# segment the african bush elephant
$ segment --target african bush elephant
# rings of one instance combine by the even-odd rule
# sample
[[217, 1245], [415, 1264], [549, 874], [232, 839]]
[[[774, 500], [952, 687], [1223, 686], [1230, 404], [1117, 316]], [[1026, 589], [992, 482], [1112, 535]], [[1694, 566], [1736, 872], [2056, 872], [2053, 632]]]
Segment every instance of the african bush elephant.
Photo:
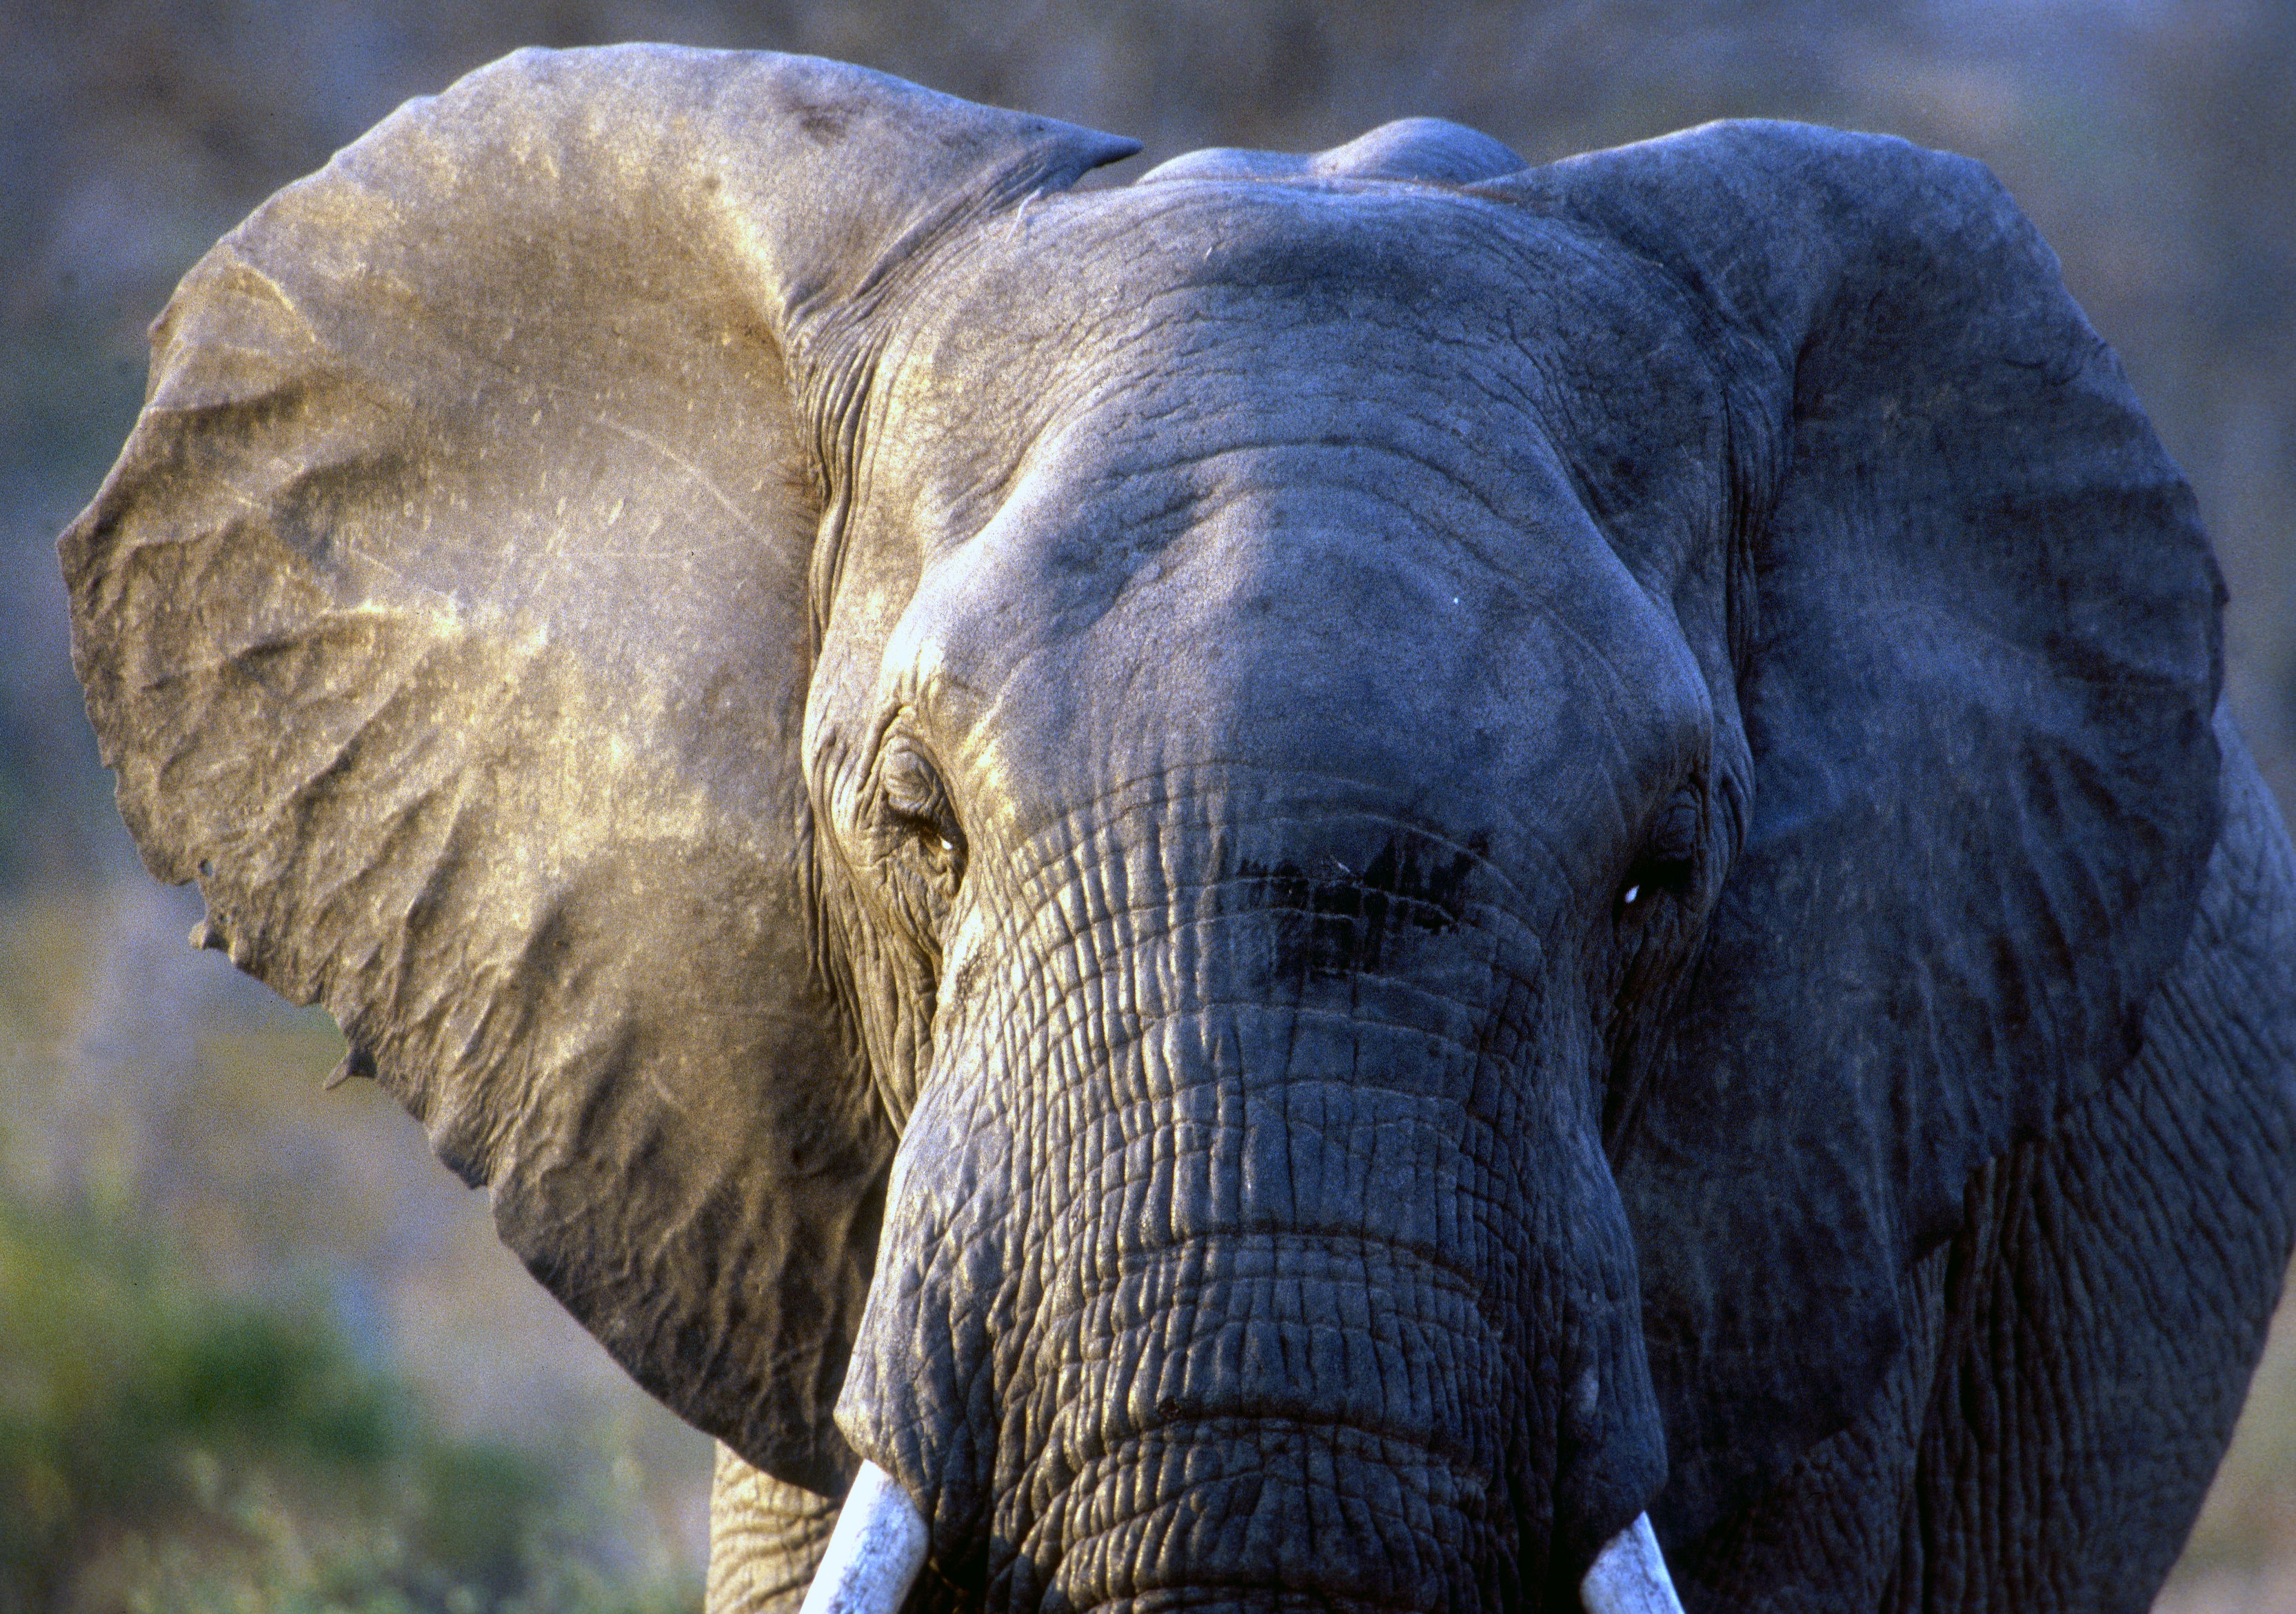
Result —
[[794, 1602], [857, 1471], [832, 1594], [877, 1608], [1487, 1610], [1664, 1606], [1651, 1526], [1692, 1609], [2141, 1609], [2177, 1553], [2240, 1405], [2291, 1243], [2296, 914], [2287, 837], [2220, 705], [2219, 581], [2188, 491], [2030, 227], [1980, 166], [1878, 137], [1741, 122], [1536, 168], [1457, 126], [1412, 120], [1312, 158], [1200, 152], [1122, 185], [1078, 185], [1132, 143], [807, 58], [625, 47], [513, 56], [405, 110], [258, 211], [191, 273], [159, 325], [149, 403], [115, 472], [62, 544], [89, 706], [150, 866], [207, 895], [201, 941], [344, 1027], [348, 1064], [402, 1098], [532, 1270], [651, 1391], [724, 1443], [713, 1598], [722, 1609]]

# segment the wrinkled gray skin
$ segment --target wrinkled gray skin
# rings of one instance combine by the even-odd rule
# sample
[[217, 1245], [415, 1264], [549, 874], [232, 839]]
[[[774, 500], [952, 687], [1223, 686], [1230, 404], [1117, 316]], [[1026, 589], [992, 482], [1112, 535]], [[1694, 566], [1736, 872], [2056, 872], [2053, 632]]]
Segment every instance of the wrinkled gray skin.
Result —
[[1126, 186], [1073, 188], [1130, 144], [808, 60], [637, 48], [515, 57], [401, 113], [253, 217], [193, 273], [158, 328], [151, 402], [112, 479], [62, 544], [90, 708], [153, 871], [203, 885], [207, 945], [343, 1023], [351, 1064], [406, 1100], [537, 1275], [656, 1393], [723, 1440], [712, 1606], [793, 1608], [858, 1457], [888, 1470], [931, 1527], [919, 1608], [1562, 1610], [1595, 1550], [1647, 1508], [1692, 1609], [2142, 1609], [2177, 1550], [2240, 1404], [2291, 1241], [2292, 914], [2288, 842], [2218, 702], [2218, 583], [2186, 490], [2029, 226], [1981, 168], [1888, 140], [1740, 123], [1533, 169], [1480, 135], [1418, 121], [1312, 159], [1200, 152]]

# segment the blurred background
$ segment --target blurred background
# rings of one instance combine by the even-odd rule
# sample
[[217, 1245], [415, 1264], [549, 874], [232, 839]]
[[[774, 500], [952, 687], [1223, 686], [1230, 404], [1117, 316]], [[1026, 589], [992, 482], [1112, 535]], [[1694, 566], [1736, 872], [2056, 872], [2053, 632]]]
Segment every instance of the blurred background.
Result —
[[[0, 7], [0, 1614], [53, 1610], [661, 1610], [698, 1608], [709, 1447], [636, 1393], [495, 1243], [483, 1203], [430, 1161], [419, 1131], [365, 1082], [319, 1091], [340, 1049], [332, 1028], [184, 946], [197, 900], [149, 881], [113, 815], [73, 681], [53, 537], [94, 491], [131, 422], [144, 378], [144, 330], [193, 259], [273, 189], [315, 168], [393, 107], [516, 46], [652, 39], [841, 56], [948, 91], [1139, 136], [1149, 149], [1128, 171], [1207, 143], [1313, 150], [1399, 115], [1440, 114], [1488, 130], [1537, 160], [1734, 114], [1787, 117], [1890, 132], [1986, 160], [2038, 223], [2194, 485], [2230, 581], [2233, 699], [2284, 805], [2296, 800], [2296, 7], [2284, 0], [1740, 0], [1736, 3], [1103, 0], [972, 5], [920, 0], [516, 0], [465, 8], [402, 0], [7, 0]], [[2296, 1322], [2277, 1331], [2238, 1440], [2161, 1610], [2296, 1609]]]

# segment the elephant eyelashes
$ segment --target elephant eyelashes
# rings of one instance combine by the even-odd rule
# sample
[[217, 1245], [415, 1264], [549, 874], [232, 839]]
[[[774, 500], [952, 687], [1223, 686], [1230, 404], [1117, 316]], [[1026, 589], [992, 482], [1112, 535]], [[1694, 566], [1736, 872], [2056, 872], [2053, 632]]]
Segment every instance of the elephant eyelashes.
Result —
[[941, 935], [964, 873], [966, 842], [938, 769], [914, 740], [897, 733], [887, 739], [878, 758], [873, 807], [865, 814], [865, 856], [873, 868], [876, 883], [889, 916], [937, 970]]
[[1622, 911], [1647, 910], [1653, 897], [1660, 895], [1680, 896], [1688, 893], [1695, 880], [1695, 860], [1688, 856], [1646, 857], [1638, 861], [1620, 889], [1619, 905]]
[[1698, 876], [1698, 852], [1702, 840], [1702, 815], [1698, 798], [1686, 792], [1670, 803], [1652, 827], [1644, 850], [1636, 858], [1620, 885], [1617, 905], [1623, 915], [1648, 913], [1656, 896], [1683, 897], [1693, 890]]
[[880, 783], [885, 814], [892, 827], [937, 864], [944, 883], [952, 889], [962, 865], [965, 840], [937, 770], [916, 745], [898, 737], [888, 744], [880, 769]]

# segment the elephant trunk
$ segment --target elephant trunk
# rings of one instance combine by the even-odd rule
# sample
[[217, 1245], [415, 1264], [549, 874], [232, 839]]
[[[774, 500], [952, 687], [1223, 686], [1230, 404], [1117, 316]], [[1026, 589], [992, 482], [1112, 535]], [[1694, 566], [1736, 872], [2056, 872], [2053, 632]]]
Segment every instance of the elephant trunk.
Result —
[[[1584, 1045], [1549, 1069], [1538, 998], [1520, 971], [1494, 971], [1488, 938], [1414, 935], [1408, 975], [1326, 971], [1268, 918], [1219, 916], [1131, 955], [1121, 981], [1064, 986], [1058, 1022], [985, 1000], [975, 1034], [953, 1036], [904, 1138], [873, 1296], [840, 1404], [840, 1426], [924, 1511], [937, 1568], [988, 1609], [1338, 1606], [1451, 1610], [1576, 1605], [1579, 1576], [1656, 1489], [1664, 1452], [1642, 1355], [1634, 1261], [1585, 1082]], [[1242, 993], [1222, 963], [1274, 960]]]
[[1038, 1400], [1049, 1437], [1030, 1478], [1046, 1500], [1025, 1522], [1018, 1559], [1048, 1581], [1015, 1602], [1037, 1607], [1041, 1588], [1073, 1608], [1128, 1609], [1177, 1603], [1275, 1607], [1278, 1586], [1330, 1606], [1436, 1610], [1514, 1605], [1515, 1530], [1511, 1454], [1497, 1409], [1477, 1394], [1503, 1377], [1505, 1346], [1481, 1321], [1466, 1286], [1417, 1251], [1357, 1234], [1270, 1229], [1174, 1245], [1140, 1258], [1084, 1305], [1083, 1334], [1110, 1342], [1104, 1356], [1087, 1356]]

